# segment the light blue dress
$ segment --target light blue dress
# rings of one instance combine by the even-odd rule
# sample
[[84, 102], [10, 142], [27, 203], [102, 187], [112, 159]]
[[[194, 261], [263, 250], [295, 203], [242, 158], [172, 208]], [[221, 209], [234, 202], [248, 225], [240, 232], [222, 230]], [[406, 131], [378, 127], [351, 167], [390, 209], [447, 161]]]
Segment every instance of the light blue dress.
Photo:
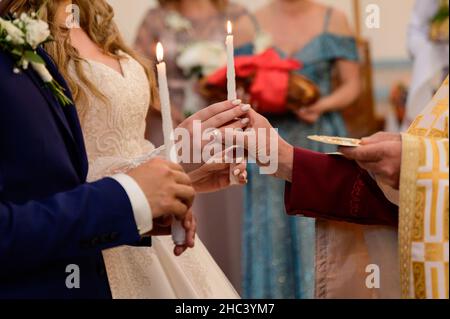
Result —
[[[249, 181], [245, 193], [245, 207], [243, 219], [243, 253], [242, 257], [243, 287], [243, 298], [314, 298], [315, 276], [315, 220], [310, 218], [291, 217], [286, 214], [284, 204], [284, 182], [277, 180], [272, 177], [260, 175], [257, 165], [249, 165]], [[328, 32], [328, 25], [332, 10], [328, 9], [324, 24], [324, 31], [291, 57], [302, 62], [305, 66], [297, 72], [307, 77], [319, 86], [323, 97], [332, 92], [332, 69], [337, 59], [357, 61], [358, 57], [356, 43], [353, 37], [336, 35]], [[321, 152], [333, 152], [336, 148], [308, 140], [307, 136], [315, 134], [337, 136], [346, 136], [346, 128], [339, 112], [330, 112], [322, 116], [315, 124], [311, 125], [299, 121], [293, 113], [280, 116], [269, 116], [270, 123], [278, 129], [282, 137], [293, 145]], [[249, 44], [235, 50], [241, 55], [252, 54], [254, 45]], [[288, 58], [287, 54], [275, 47], [282, 58]]]

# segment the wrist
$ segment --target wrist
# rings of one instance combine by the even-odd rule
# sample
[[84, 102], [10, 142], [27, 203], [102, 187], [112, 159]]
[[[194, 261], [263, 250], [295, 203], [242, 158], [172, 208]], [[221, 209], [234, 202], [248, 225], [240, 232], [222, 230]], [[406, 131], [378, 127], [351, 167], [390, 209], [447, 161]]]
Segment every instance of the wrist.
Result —
[[294, 153], [294, 147], [285, 141], [280, 139], [279, 151], [278, 164], [278, 169], [276, 173], [275, 172], [275, 177], [291, 182], [292, 180], [293, 161]]
[[329, 102], [329, 98], [327, 97], [325, 97], [321, 99], [317, 102], [317, 108], [320, 112], [321, 113], [325, 113], [331, 110], [332, 109], [332, 105]]

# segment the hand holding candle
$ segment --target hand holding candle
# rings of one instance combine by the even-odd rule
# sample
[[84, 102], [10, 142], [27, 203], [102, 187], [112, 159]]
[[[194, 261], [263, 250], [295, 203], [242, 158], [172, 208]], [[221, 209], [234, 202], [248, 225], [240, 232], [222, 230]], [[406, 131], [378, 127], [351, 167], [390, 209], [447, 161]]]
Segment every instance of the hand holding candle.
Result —
[[[174, 140], [173, 123], [171, 113], [171, 108], [168, 84], [167, 78], [166, 63], [163, 61], [164, 57], [164, 53], [162, 44], [158, 42], [156, 50], [158, 62], [157, 67], [159, 90], [161, 105], [161, 113], [162, 117], [164, 141], [166, 156], [167, 159], [177, 164], [178, 160]], [[173, 240], [176, 245], [184, 245], [186, 240], [186, 233], [180, 221], [174, 219], [172, 226], [172, 236]]]

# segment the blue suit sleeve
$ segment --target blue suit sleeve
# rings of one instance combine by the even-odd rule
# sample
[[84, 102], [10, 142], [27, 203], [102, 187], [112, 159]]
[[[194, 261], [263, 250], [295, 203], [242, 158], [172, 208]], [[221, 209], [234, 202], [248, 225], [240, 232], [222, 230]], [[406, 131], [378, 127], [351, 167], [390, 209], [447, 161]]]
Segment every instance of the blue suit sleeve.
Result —
[[137, 243], [140, 239], [130, 202], [123, 188], [113, 179], [107, 178], [91, 184], [84, 184], [70, 191], [60, 193], [45, 199], [16, 204], [0, 200], [0, 273], [20, 272], [38, 268], [59, 260], [83, 257], [97, 254], [102, 250], [126, 244]]

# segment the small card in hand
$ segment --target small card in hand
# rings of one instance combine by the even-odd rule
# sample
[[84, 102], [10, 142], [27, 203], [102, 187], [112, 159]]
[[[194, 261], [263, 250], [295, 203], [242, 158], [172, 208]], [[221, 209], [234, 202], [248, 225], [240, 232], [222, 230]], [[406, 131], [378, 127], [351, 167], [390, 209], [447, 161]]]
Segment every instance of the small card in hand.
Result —
[[308, 136], [308, 139], [319, 142], [327, 144], [337, 145], [341, 146], [350, 147], [356, 147], [360, 146], [361, 140], [358, 139], [348, 138], [339, 137], [325, 136], [311, 135], [313, 136]]

